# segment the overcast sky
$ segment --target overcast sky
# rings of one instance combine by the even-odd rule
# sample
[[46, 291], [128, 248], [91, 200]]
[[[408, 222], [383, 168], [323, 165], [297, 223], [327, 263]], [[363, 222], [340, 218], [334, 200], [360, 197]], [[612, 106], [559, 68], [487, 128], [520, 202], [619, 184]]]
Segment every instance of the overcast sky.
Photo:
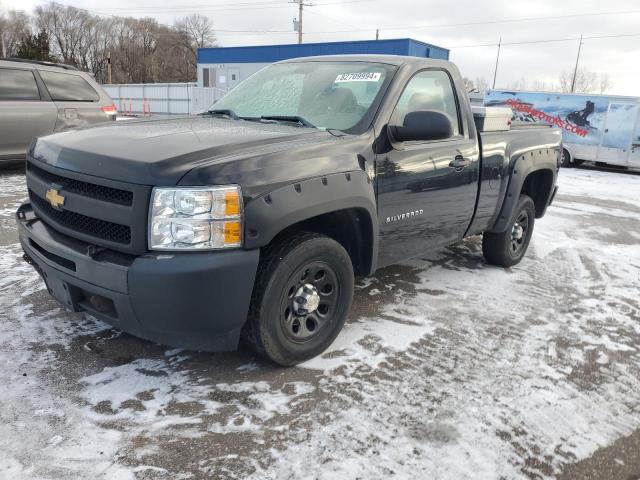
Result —
[[[306, 7], [304, 18], [305, 42], [374, 39], [376, 27], [380, 29], [380, 38], [413, 38], [451, 49], [451, 60], [457, 63], [463, 75], [473, 79], [483, 77], [492, 83], [497, 47], [472, 45], [497, 44], [499, 36], [506, 43], [562, 39], [574, 39], [567, 41], [503, 46], [501, 55], [496, 87], [513, 87], [515, 82], [526, 79], [529, 87], [539, 84], [556, 82], [561, 71], [573, 71], [579, 42], [576, 38], [583, 34], [587, 37], [632, 34], [637, 36], [584, 40], [580, 65], [592, 71], [609, 74], [613, 84], [610, 93], [640, 96], [640, 2], [636, 0], [509, 0], [466, 0], [444, 1], [416, 0], [313, 0], [314, 6]], [[218, 41], [222, 46], [255, 45], [297, 42], [291, 21], [297, 14], [297, 6], [284, 0], [173, 0], [169, 3], [155, 0], [64, 0], [60, 3], [87, 9], [94, 13], [155, 17], [162, 23], [172, 23], [174, 19], [196, 12], [210, 16], [218, 32]], [[29, 11], [42, 2], [31, 0], [0, 0], [0, 9], [21, 9]], [[454, 25], [474, 22], [486, 22], [474, 25]], [[539, 17], [563, 17], [553, 19]]]

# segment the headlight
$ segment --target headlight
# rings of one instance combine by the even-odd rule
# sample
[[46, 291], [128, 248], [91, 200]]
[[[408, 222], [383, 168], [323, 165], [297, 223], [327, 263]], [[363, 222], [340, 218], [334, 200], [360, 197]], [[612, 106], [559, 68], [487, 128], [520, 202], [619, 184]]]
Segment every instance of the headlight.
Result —
[[232, 186], [209, 187], [153, 188], [150, 210], [149, 245], [150, 250], [206, 250], [239, 247], [242, 242], [242, 199], [240, 186]]

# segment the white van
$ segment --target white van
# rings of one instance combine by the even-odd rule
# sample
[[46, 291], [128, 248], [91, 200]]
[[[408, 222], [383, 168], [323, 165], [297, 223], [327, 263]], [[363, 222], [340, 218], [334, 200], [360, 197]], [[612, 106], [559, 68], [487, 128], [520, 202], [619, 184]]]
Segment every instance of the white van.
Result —
[[512, 108], [515, 120], [549, 123], [559, 126], [563, 131], [563, 166], [577, 166], [584, 161], [592, 161], [604, 164], [640, 168], [640, 97], [631, 97], [599, 95], [490, 90], [485, 94], [485, 106], [508, 106]]

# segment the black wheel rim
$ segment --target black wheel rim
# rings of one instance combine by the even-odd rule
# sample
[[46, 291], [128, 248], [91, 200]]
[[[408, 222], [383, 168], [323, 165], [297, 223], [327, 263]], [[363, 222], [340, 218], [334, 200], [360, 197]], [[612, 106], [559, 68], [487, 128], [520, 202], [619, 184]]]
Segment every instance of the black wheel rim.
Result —
[[[280, 324], [282, 331], [286, 338], [295, 343], [305, 343], [313, 340], [326, 331], [335, 320], [340, 292], [338, 278], [334, 270], [325, 262], [315, 261], [306, 264], [300, 268], [290, 277], [282, 294], [280, 313]], [[302, 297], [310, 295], [319, 297], [317, 307], [310, 311], [301, 311], [301, 305], [305, 303], [300, 301], [300, 294], [302, 290]]]
[[529, 228], [529, 214], [525, 211], [521, 211], [518, 215], [512, 227], [510, 247], [510, 253], [512, 257], [516, 257], [520, 255], [526, 244]]

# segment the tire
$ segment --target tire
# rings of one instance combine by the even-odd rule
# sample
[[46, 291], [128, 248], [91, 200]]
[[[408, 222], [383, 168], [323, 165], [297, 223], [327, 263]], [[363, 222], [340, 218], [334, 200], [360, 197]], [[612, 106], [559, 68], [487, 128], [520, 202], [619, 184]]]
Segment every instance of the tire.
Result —
[[569, 150], [563, 149], [562, 152], [561, 162], [561, 166], [564, 168], [570, 168], [575, 166], [573, 162], [572, 161], [571, 156], [568, 151]]
[[529, 245], [533, 231], [535, 220], [535, 206], [533, 201], [528, 195], [520, 195], [518, 203], [514, 211], [512, 218], [506, 231], [502, 233], [494, 233], [484, 232], [482, 243], [483, 254], [488, 263], [498, 266], [505, 267], [510, 267], [519, 263], [525, 254]]
[[354, 284], [353, 266], [349, 254], [338, 242], [324, 235], [302, 232], [283, 239], [268, 247], [262, 252], [247, 321], [243, 330], [243, 338], [255, 352], [281, 366], [292, 366], [319, 355], [333, 342], [343, 327], [352, 301]]

